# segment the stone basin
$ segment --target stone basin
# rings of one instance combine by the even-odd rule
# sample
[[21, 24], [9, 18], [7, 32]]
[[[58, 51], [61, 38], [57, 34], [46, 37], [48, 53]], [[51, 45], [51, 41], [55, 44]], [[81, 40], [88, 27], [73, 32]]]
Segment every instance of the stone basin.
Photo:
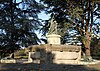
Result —
[[52, 51], [53, 54], [55, 54], [54, 59], [59, 60], [76, 60], [78, 58], [79, 54], [80, 53], [74, 52], [64, 52]]
[[58, 64], [63, 63], [67, 63], [65, 64], [70, 63], [68, 64], [73, 63], [77, 62], [76, 63], [81, 59], [81, 47], [79, 46], [70, 45], [66, 45], [52, 44], [44, 44], [40, 45], [33, 45], [27, 48], [29, 49], [26, 50], [30, 51], [29, 54], [29, 59], [28, 57], [29, 61], [34, 62], [35, 59], [35, 61], [40, 59], [40, 63], [42, 59], [43, 62], [48, 62], [53, 63], [51, 62], [56, 63], [60, 63]]

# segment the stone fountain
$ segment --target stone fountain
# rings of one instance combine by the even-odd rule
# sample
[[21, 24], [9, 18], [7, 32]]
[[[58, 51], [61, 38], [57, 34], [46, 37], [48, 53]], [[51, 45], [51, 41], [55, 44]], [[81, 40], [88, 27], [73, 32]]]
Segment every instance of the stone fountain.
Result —
[[54, 19], [53, 17], [50, 21], [50, 26], [49, 31], [47, 36], [48, 44], [34, 45], [29, 46], [27, 49], [28, 53], [29, 51], [29, 56], [28, 60], [29, 62], [38, 63], [49, 63], [64, 64], [73, 64], [77, 63], [76, 64], [80, 61], [81, 57], [81, 48], [80, 46], [68, 45], [62, 45], [61, 42], [60, 37], [62, 36], [58, 35], [57, 30], [57, 23]]

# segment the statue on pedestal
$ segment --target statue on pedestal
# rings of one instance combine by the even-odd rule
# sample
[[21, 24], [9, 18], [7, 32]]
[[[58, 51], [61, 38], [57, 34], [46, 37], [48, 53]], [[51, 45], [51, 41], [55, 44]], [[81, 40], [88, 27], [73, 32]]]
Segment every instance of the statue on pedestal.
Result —
[[50, 23], [50, 27], [48, 33], [49, 34], [57, 34], [57, 23], [55, 19], [54, 21], [54, 17], [48, 22]]
[[48, 41], [48, 44], [60, 44], [60, 37], [62, 36], [58, 35], [57, 28], [57, 23], [54, 19], [54, 17], [51, 17], [53, 18], [49, 21], [50, 25], [50, 26], [47, 37]]

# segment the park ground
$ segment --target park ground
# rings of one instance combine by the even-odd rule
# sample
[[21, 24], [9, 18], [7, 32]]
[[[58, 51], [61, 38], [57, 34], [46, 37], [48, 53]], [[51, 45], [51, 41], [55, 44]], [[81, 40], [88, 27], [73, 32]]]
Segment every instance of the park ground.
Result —
[[12, 63], [8, 64], [2, 63], [0, 65], [0, 71], [100, 71], [100, 62], [96, 64], [84, 65], [75, 65], [65, 64], [67, 65], [63, 64], [41, 64], [27, 63], [23, 63], [19, 62], [21, 63]]

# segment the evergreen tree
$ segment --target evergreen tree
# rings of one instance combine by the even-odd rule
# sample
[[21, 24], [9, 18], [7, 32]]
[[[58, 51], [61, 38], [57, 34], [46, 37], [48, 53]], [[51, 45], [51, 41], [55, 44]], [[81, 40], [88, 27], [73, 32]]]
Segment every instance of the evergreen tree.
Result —
[[26, 47], [33, 44], [38, 44], [39, 41], [40, 43], [40, 41], [37, 36], [35, 32], [35, 31], [39, 29], [42, 24], [40, 23], [40, 19], [38, 17], [38, 13], [40, 13], [43, 8], [43, 6], [35, 1], [36, 0], [22, 0], [19, 2], [16, 1], [18, 0], [0, 0], [0, 51], [1, 55], [4, 53], [11, 53], [20, 48], [21, 47]]

